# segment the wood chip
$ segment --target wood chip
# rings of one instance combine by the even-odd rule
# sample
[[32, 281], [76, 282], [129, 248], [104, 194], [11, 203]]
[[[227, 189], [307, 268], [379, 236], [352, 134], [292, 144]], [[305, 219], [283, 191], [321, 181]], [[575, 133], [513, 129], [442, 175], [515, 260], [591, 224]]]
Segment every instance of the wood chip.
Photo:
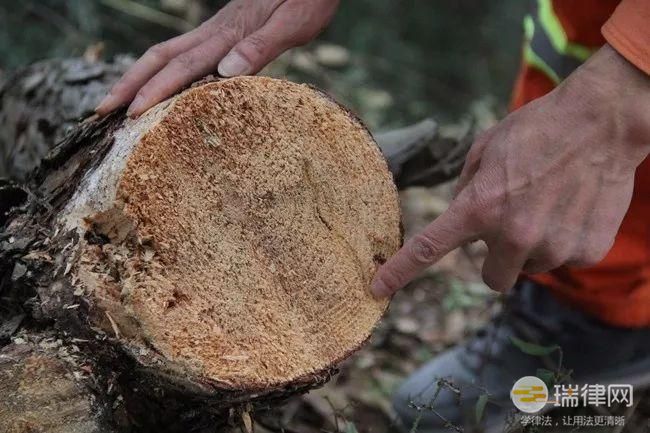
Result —
[[54, 262], [53, 261], [53, 259], [47, 252], [43, 251], [32, 251], [22, 257], [23, 260], [32, 261], [42, 261], [50, 263]]
[[245, 411], [244, 410], [241, 415], [243, 427], [245, 432], [248, 433], [253, 433], [253, 422], [249, 412]]
[[119, 339], [120, 337], [120, 332], [118, 327], [116, 323], [110, 314], [106, 311], [105, 314], [109, 320], [113, 329], [115, 336], [115, 337]]

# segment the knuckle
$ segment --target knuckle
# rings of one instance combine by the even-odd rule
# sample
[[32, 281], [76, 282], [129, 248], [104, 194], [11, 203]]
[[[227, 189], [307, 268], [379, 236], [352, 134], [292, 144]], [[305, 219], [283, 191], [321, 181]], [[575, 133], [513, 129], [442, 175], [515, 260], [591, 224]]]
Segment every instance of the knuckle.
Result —
[[494, 192], [489, 186], [485, 180], [480, 178], [471, 183], [467, 189], [468, 191], [467, 199], [471, 205], [471, 215], [474, 221], [484, 227], [488, 227], [500, 220], [503, 207], [503, 202], [499, 194]]
[[472, 206], [468, 212], [468, 219], [470, 223], [474, 226], [478, 228], [486, 229], [493, 226], [496, 219], [496, 214], [488, 210], [486, 211], [481, 205], [475, 204], [477, 205]]
[[268, 43], [265, 39], [258, 35], [254, 34], [245, 39], [245, 46], [247, 50], [249, 50], [251, 55], [259, 56], [264, 54], [268, 47]]
[[165, 43], [159, 43], [149, 48], [145, 54], [147, 56], [163, 61], [167, 61], [169, 57], [169, 51]]
[[436, 259], [441, 249], [439, 244], [430, 237], [421, 234], [414, 237], [410, 243], [410, 250], [411, 256], [417, 264], [424, 264], [424, 265], [433, 263]]
[[234, 45], [243, 38], [243, 33], [235, 28], [223, 26], [219, 26], [211, 32], [211, 37], [220, 39], [230, 45]]
[[590, 267], [596, 265], [603, 260], [607, 253], [609, 249], [600, 248], [602, 249], [592, 249], [583, 251], [577, 258], [575, 261], [577, 266], [586, 267]]
[[390, 269], [385, 269], [376, 277], [385, 284], [389, 289], [392, 294], [396, 289], [396, 288], [401, 287], [404, 280], [403, 275], [397, 270], [392, 268]]
[[489, 225], [490, 221], [490, 215], [484, 211], [484, 206], [482, 203], [483, 198], [479, 196], [480, 194], [476, 186], [475, 182], [470, 182], [461, 192], [455, 201], [459, 206], [466, 210], [465, 213], [470, 223], [476, 226], [484, 227]]
[[185, 70], [191, 70], [194, 60], [191, 55], [187, 53], [184, 53], [179, 55], [170, 61], [170, 66], [180, 69]]

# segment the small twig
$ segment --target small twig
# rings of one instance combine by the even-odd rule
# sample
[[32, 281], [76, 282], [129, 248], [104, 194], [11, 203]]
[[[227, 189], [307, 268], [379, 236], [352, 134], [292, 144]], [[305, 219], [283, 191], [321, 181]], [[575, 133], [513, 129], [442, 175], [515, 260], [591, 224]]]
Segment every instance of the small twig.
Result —
[[423, 412], [419, 410], [416, 418], [413, 423], [410, 430], [409, 429], [409, 433], [416, 433], [423, 415]]
[[459, 396], [460, 390], [449, 381], [445, 379], [439, 379], [436, 383], [437, 388], [431, 400], [425, 405], [418, 405], [411, 401], [409, 405], [417, 411], [418, 411], [418, 415], [411, 428], [410, 433], [416, 433], [420, 421], [422, 417], [422, 411], [426, 410], [432, 413], [442, 421], [445, 428], [449, 428], [454, 430], [459, 433], [463, 433], [464, 429], [460, 426], [454, 424], [436, 410], [433, 406], [441, 391], [444, 387], [448, 388]]
[[325, 399], [329, 405], [332, 411], [334, 418], [334, 420], [336, 432], [340, 432], [340, 428], [339, 423], [337, 411], [332, 402], [330, 398], [326, 396]]
[[116, 323], [110, 314], [106, 310], [105, 314], [109, 320], [113, 330], [115, 334], [115, 337], [119, 339], [120, 337], [120, 332], [118, 327]]
[[276, 433], [299, 433], [298, 431], [287, 428], [288, 427], [278, 426], [272, 425], [265, 420], [257, 418], [256, 417], [255, 422], [256, 423], [260, 425], [266, 429]]

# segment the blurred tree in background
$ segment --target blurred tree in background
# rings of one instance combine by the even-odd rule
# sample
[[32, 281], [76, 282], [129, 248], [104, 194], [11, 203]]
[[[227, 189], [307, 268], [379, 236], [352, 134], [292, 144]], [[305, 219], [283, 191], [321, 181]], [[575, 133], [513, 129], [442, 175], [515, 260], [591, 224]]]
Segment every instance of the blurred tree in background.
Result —
[[[334, 22], [309, 49], [323, 47], [322, 56], [326, 60], [327, 74], [316, 79], [293, 68], [282, 69], [291, 79], [313, 81], [329, 90], [355, 109], [374, 127], [398, 126], [430, 116], [450, 121], [465, 113], [472, 102], [492, 96], [497, 109], [504, 110], [520, 58], [521, 23], [526, 3], [515, 0], [492, 2], [477, 0], [432, 1], [412, 0], [343, 0]], [[105, 56], [128, 52], [138, 55], [151, 45], [194, 27], [217, 10], [224, 0], [24, 0], [19, 2], [0, 0], [0, 70], [6, 71], [43, 58], [82, 55], [89, 46], [101, 42], [105, 44]], [[301, 58], [296, 65], [312, 73]]]

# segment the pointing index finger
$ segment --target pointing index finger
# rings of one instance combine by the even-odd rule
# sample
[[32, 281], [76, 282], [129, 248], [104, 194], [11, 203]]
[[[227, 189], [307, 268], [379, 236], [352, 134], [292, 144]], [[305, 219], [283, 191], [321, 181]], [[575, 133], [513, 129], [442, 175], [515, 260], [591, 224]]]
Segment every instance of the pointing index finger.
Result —
[[478, 234], [476, 228], [471, 225], [467, 216], [468, 208], [453, 202], [450, 208], [427, 226], [423, 231], [407, 241], [399, 251], [378, 269], [373, 280], [371, 291], [377, 297], [386, 297], [391, 295], [408, 283], [422, 271], [439, 260], [454, 249], [476, 238]]

